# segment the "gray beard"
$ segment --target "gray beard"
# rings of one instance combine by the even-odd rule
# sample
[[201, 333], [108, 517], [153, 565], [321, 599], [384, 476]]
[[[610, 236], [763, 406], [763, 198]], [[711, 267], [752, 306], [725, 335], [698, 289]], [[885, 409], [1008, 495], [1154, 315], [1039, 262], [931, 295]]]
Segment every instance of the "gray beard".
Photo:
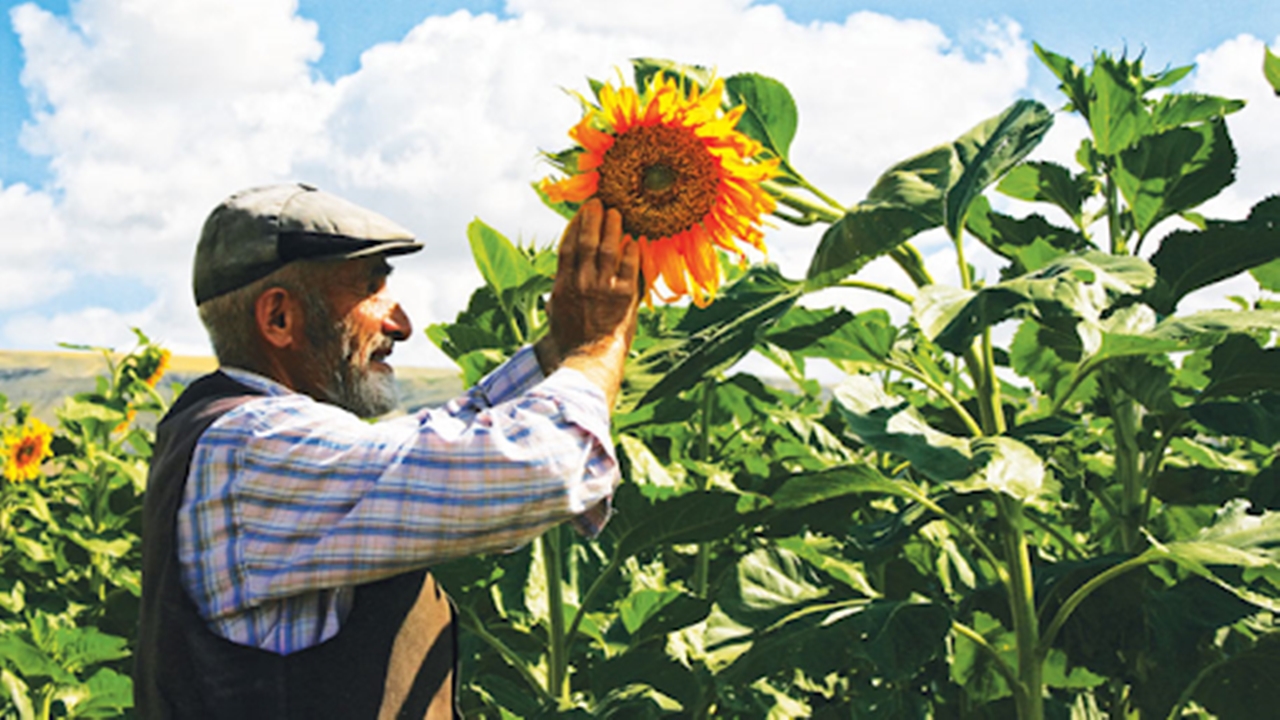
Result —
[[328, 402], [343, 408], [362, 418], [374, 418], [388, 413], [398, 406], [398, 394], [393, 372], [374, 372], [369, 368], [370, 356], [377, 346], [362, 348], [357, 345], [355, 334], [345, 322], [329, 323], [323, 343], [316, 343], [326, 366], [321, 390]]

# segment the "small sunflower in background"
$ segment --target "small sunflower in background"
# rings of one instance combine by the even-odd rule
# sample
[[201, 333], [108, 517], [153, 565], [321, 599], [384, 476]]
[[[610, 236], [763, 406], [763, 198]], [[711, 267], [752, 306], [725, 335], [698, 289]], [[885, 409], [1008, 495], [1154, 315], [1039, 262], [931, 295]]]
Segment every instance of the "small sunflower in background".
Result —
[[[568, 133], [579, 145], [558, 163], [569, 176], [558, 180], [544, 179], [539, 188], [551, 203], [579, 204], [594, 196], [621, 213], [624, 232], [641, 246], [642, 269], [649, 303], [655, 294], [668, 303], [688, 295], [697, 306], [704, 307], [712, 300], [724, 277], [716, 248], [733, 253], [744, 266], [747, 259], [739, 242], [765, 252], [760, 218], [775, 209], [774, 199], [761, 188], [761, 183], [778, 175], [779, 159], [763, 157], [760, 143], [735, 129], [746, 106], [722, 111], [723, 79], [714, 79], [704, 87], [658, 72], [641, 91], [625, 85], [600, 84], [597, 90], [598, 106], [584, 100], [585, 116]], [[669, 293], [664, 297], [656, 285], [659, 279]]]
[[35, 480], [39, 475], [44, 460], [51, 456], [52, 430], [48, 425], [34, 417], [28, 416], [22, 425], [10, 428], [5, 431], [3, 441], [4, 475], [10, 481], [15, 483]]
[[139, 360], [139, 376], [147, 386], [154, 388], [169, 368], [171, 360], [171, 352], [167, 349], [158, 348], [150, 345], [143, 353]]

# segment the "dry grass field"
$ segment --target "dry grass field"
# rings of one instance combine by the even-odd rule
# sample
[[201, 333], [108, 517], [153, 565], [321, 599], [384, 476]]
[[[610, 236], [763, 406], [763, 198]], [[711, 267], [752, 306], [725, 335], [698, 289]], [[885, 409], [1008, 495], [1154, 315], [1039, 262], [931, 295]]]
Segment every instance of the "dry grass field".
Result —
[[[72, 352], [0, 351], [0, 395], [7, 397], [11, 406], [28, 401], [37, 416], [51, 423], [55, 417], [55, 410], [66, 396], [94, 390], [96, 377], [106, 371], [106, 362], [100, 354], [89, 352]], [[407, 411], [442, 404], [462, 391], [460, 375], [454, 370], [431, 368], [397, 367], [397, 376], [402, 408]], [[160, 390], [169, 392], [174, 384], [184, 385], [215, 368], [216, 362], [210, 357], [173, 356], [169, 371], [160, 383]]]

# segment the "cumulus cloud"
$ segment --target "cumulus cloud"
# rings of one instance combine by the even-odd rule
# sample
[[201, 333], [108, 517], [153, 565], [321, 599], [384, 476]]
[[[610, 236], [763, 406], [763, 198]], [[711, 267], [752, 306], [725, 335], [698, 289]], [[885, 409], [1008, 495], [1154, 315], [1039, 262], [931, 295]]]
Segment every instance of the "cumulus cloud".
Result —
[[[561, 88], [586, 91], [586, 77], [608, 78], [632, 56], [659, 56], [712, 66], [722, 75], [754, 70], [787, 83], [802, 112], [792, 159], [813, 182], [847, 203], [860, 199], [886, 165], [961, 133], [1025, 93], [1030, 53], [1016, 23], [993, 23], [979, 41], [960, 48], [935, 25], [859, 11], [838, 22], [795, 23], [776, 6], [731, 0], [593, 3], [576, 0], [509, 0], [506, 17], [460, 13], [426, 18], [402, 39], [369, 48], [355, 73], [327, 82], [310, 66], [321, 54], [315, 23], [298, 16], [292, 0], [193, 0], [189, 2], [80, 0], [62, 17], [27, 3], [10, 12], [27, 57], [22, 79], [36, 108], [22, 140], [27, 149], [50, 158], [53, 179], [49, 188], [8, 187], [0, 197], [0, 228], [19, 226], [47, 235], [50, 260], [38, 261], [4, 244], [5, 267], [20, 266], [32, 289], [0, 292], [0, 311], [10, 313], [1, 338], [11, 347], [48, 347], [58, 340], [129, 345], [131, 323], [176, 347], [203, 350], [202, 332], [190, 306], [189, 263], [198, 229], [207, 211], [230, 191], [250, 185], [302, 178], [379, 210], [416, 231], [432, 249], [401, 261], [393, 282], [417, 326], [453, 317], [480, 279], [470, 265], [464, 228], [477, 215], [513, 238], [553, 242], [563, 222], [540, 205], [528, 185], [549, 173], [537, 151], [563, 148], [579, 107]], [[154, 301], [138, 312], [114, 312], [111, 301], [54, 315], [41, 304], [89, 271], [131, 277], [154, 293]], [[792, 274], [801, 274], [821, 233], [787, 228], [773, 232], [771, 257]], [[409, 364], [445, 363], [419, 331], [398, 358]]]

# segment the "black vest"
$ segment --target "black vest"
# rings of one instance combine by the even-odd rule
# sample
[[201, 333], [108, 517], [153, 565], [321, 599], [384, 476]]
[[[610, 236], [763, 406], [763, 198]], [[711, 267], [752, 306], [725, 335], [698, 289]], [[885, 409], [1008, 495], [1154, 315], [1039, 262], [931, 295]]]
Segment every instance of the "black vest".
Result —
[[333, 639], [286, 656], [234, 643], [211, 632], [181, 584], [176, 545], [176, 520], [197, 439], [221, 415], [260, 394], [217, 371], [191, 383], [159, 425], [143, 509], [141, 613], [135, 658], [134, 693], [137, 716], [145, 720], [247, 720], [429, 718], [455, 718], [457, 636], [450, 601], [425, 568], [357, 587], [351, 612]]

